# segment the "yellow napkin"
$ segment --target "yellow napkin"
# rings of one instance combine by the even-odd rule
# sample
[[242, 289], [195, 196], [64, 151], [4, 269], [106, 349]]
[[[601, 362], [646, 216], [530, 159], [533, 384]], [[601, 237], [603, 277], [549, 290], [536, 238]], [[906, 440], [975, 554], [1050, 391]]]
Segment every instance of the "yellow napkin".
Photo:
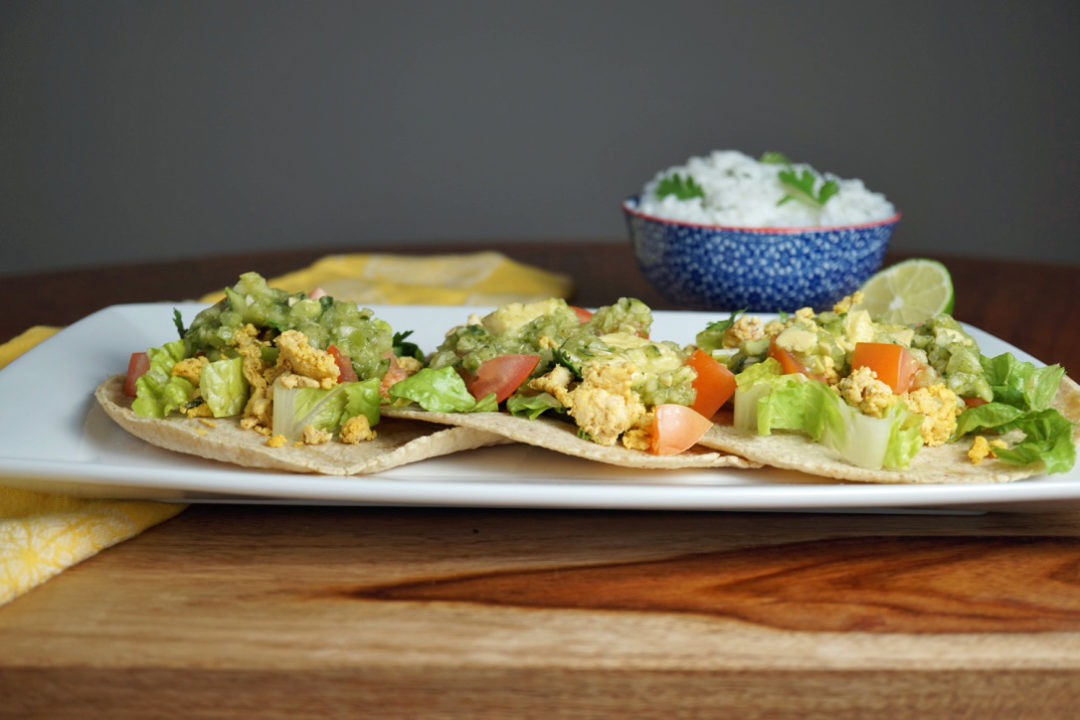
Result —
[[[69, 567], [112, 545], [127, 539], [181, 512], [186, 506], [151, 502], [72, 498], [0, 485], [0, 605], [11, 600]], [[20, 355], [57, 332], [57, 328], [35, 326], [0, 347], [0, 369]]]
[[[515, 301], [522, 302], [550, 297], [569, 297], [573, 285], [568, 277], [515, 262], [501, 253], [488, 251], [470, 254], [408, 256], [376, 254], [349, 254], [326, 256], [308, 267], [271, 280], [270, 285], [294, 292], [307, 292], [318, 286], [336, 299], [366, 304], [497, 305]], [[203, 297], [204, 301], [215, 302], [224, 295], [220, 291]]]
[[[549, 297], [569, 297], [572, 287], [568, 278], [515, 262], [499, 253], [487, 252], [466, 255], [406, 256], [367, 254], [332, 255], [308, 267], [268, 281], [270, 285], [294, 292], [320, 287], [337, 299], [366, 304], [444, 304], [487, 305]], [[81, 561], [183, 511], [185, 505], [164, 503], [73, 498], [2, 486], [0, 476], [0, 604], [5, 603]], [[58, 331], [54, 328], [37, 326], [0, 346], [0, 368]], [[210, 303], [223, 295], [219, 291], [203, 298]]]

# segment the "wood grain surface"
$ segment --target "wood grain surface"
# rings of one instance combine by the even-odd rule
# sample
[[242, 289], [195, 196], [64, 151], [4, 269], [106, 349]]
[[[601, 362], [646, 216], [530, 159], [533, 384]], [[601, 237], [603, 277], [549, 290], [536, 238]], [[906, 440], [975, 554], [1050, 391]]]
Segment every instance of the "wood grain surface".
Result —
[[[435, 508], [194, 505], [174, 519], [86, 561], [0, 609], [0, 718], [205, 717], [568, 718], [1073, 718], [1080, 706], [1080, 512], [965, 514], [875, 514], [547, 511]], [[110, 303], [186, 299], [230, 282], [244, 269], [273, 275], [300, 267], [327, 251], [316, 249], [4, 278], [0, 283], [0, 340], [36, 323], [65, 324]], [[954, 275], [958, 317], [1080, 375], [1080, 306], [1073, 301], [1078, 268], [944, 257]], [[659, 309], [672, 307], [643, 282], [625, 243], [568, 242], [500, 245], [512, 257], [572, 275], [581, 305], [601, 304], [621, 295], [636, 295]], [[464, 244], [439, 251], [490, 248]]]
[[[509, 607], [685, 613], [740, 620], [771, 628], [820, 632], [931, 633], [980, 632], [1010, 633], [1080, 629], [1080, 577], [1080, 539], [1040, 537], [1001, 538], [970, 536], [930, 537], [900, 536], [811, 540], [712, 552], [677, 555], [659, 560], [607, 563], [574, 568], [474, 573], [445, 578], [427, 578], [383, 585], [362, 585], [342, 591], [341, 597], [378, 600], [463, 602]], [[992, 578], [985, 577], [988, 565], [997, 568]]]
[[103, 553], [0, 610], [0, 716], [77, 717], [82, 703], [108, 709], [109, 717], [144, 717], [156, 710], [220, 717], [257, 710], [259, 716], [463, 717], [632, 716], [859, 718], [878, 711], [893, 717], [1069, 717], [1080, 697], [1080, 515], [842, 515], [195, 506], [168, 523]]

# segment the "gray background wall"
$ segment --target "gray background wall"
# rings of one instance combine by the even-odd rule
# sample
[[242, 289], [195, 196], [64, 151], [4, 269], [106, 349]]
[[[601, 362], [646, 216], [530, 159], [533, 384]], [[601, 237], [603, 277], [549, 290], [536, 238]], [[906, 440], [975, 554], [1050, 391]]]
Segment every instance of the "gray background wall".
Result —
[[780, 151], [884, 191], [905, 214], [893, 247], [908, 252], [974, 254], [1080, 263], [1078, 125], [1079, 4], [1072, 2], [589, 2], [6, 2], [0, 9], [0, 274], [261, 248], [362, 247], [375, 243], [465, 239], [621, 238], [624, 231], [618, 203], [659, 169], [715, 148]]

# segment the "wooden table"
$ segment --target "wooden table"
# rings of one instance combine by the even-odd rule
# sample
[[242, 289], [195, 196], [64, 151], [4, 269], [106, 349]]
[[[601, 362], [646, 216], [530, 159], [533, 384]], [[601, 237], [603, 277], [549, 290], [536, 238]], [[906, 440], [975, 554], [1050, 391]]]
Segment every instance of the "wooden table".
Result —
[[[662, 717], [666, 718], [1075, 717], [1080, 697], [1080, 513], [954, 515], [772, 514], [195, 505], [170, 521], [79, 565], [0, 609], [0, 717], [237, 717]], [[189, 298], [232, 281], [242, 269], [273, 275], [305, 264], [325, 251], [305, 250], [1, 279], [0, 340], [33, 323], [64, 324], [108, 303]], [[957, 288], [956, 315], [1048, 361], [1060, 361], [1076, 376], [1080, 370], [1080, 311], [1073, 299], [1079, 268], [945, 257]], [[573, 274], [579, 304], [598, 305], [622, 294], [636, 295], [658, 308], [670, 307], [644, 284], [624, 243], [506, 244], [502, 249], [520, 260]]]

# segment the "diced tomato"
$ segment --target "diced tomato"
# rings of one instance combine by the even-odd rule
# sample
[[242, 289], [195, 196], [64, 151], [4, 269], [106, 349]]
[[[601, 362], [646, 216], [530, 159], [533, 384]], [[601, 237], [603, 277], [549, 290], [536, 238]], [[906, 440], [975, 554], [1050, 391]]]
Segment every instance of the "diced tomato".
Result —
[[583, 324], [587, 322], [592, 318], [593, 314], [592, 312], [586, 309], [576, 306], [570, 306], [576, 314], [579, 322]]
[[338, 382], [356, 382], [358, 378], [352, 365], [350, 357], [342, 352], [334, 345], [330, 345], [327, 350], [333, 357], [339, 369], [339, 373]]
[[824, 376], [820, 374], [812, 372], [796, 358], [794, 354], [777, 344], [775, 338], [772, 338], [769, 345], [768, 356], [773, 358], [779, 362], [782, 368], [783, 374], [800, 373], [812, 379], [825, 382]]
[[808, 374], [806, 367], [796, 359], [794, 355], [786, 349], [779, 346], [774, 337], [770, 342], [768, 351], [768, 355], [779, 362], [784, 374], [793, 374], [797, 373]]
[[771, 338], [768, 352], [768, 356], [773, 358], [779, 362], [784, 374], [800, 373], [809, 376], [810, 372], [791, 352], [777, 344], [776, 338]]
[[901, 394], [909, 391], [913, 379], [920, 369], [919, 363], [904, 346], [890, 343], [858, 342], [855, 347], [851, 361], [852, 369], [867, 367], [876, 373], [879, 380], [890, 386], [894, 393]]
[[536, 355], [527, 355], [514, 354], [493, 358], [482, 363], [478, 368], [475, 376], [466, 376], [465, 381], [468, 390], [477, 401], [495, 392], [497, 402], [502, 402], [523, 384], [539, 363], [540, 357]]
[[659, 455], [671, 455], [680, 453], [695, 445], [712, 426], [712, 422], [691, 408], [676, 404], [662, 404], [653, 409], [653, 422], [650, 428], [651, 441], [650, 452]]
[[131, 397], [136, 397], [137, 393], [136, 380], [148, 371], [150, 364], [147, 352], [133, 352], [130, 357], [124, 387], [124, 394]]
[[697, 376], [693, 383], [696, 394], [692, 409], [707, 418], [711, 418], [735, 392], [736, 386], [735, 376], [727, 367], [705, 352], [699, 349], [694, 352], [686, 363], [696, 371]]
[[964, 400], [966, 406], [970, 408], [977, 407], [987, 403], [988, 401], [978, 397], [966, 397], [962, 399]]
[[389, 388], [396, 383], [409, 377], [409, 372], [398, 364], [398, 358], [392, 353], [388, 353], [390, 360], [390, 364], [380, 383], [379, 392], [382, 397], [389, 398]]

